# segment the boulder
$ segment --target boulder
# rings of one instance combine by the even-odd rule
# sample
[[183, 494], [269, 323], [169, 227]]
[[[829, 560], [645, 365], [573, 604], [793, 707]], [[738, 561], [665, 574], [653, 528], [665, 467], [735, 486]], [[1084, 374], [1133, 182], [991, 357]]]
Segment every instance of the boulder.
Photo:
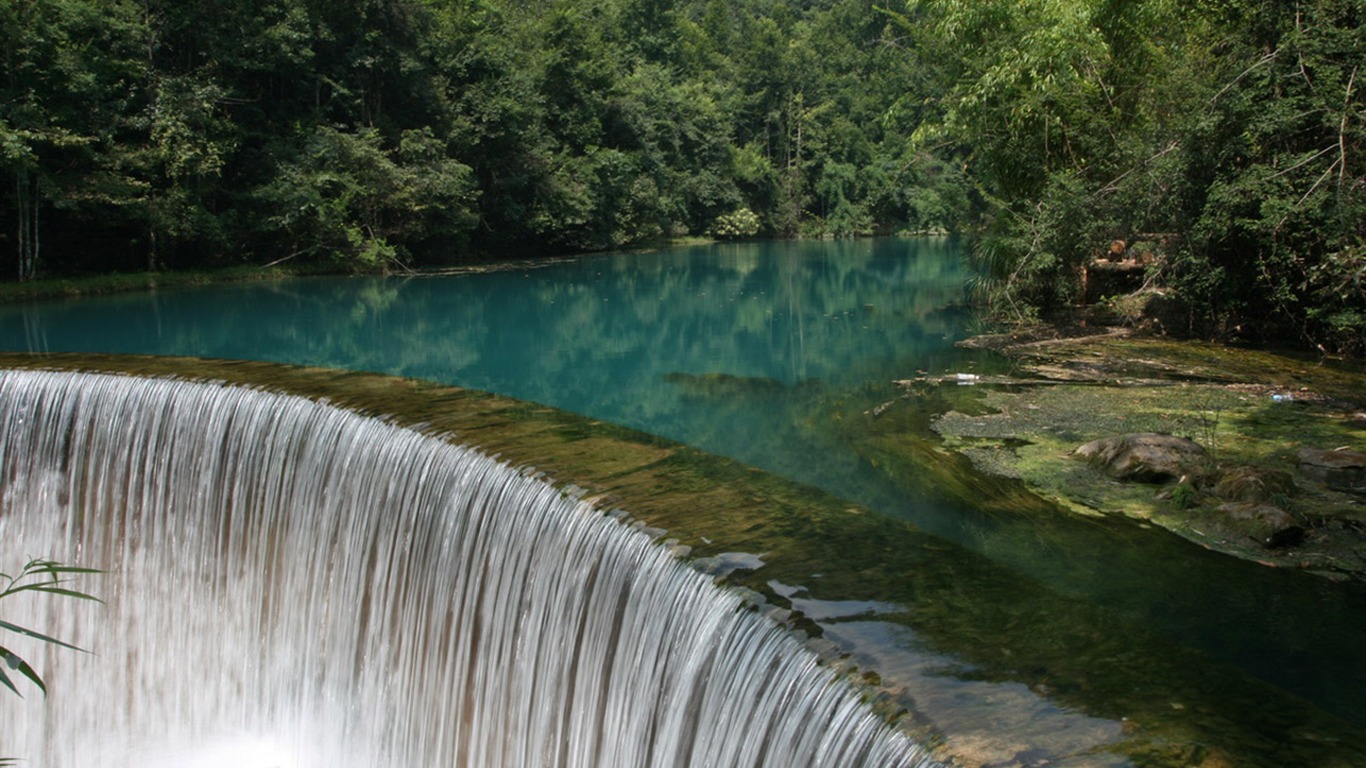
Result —
[[1280, 470], [1249, 466], [1237, 466], [1223, 472], [1215, 487], [1215, 494], [1228, 501], [1268, 501], [1279, 495], [1288, 496], [1296, 490], [1293, 480], [1289, 473]]
[[1096, 440], [1085, 444], [1073, 451], [1075, 455], [1103, 468], [1109, 474], [1118, 479], [1157, 483], [1173, 481], [1185, 477], [1202, 477], [1210, 465], [1209, 455], [1203, 447], [1188, 439], [1160, 433], [1132, 433]]
[[1215, 510], [1224, 514], [1232, 520], [1257, 523], [1269, 526], [1274, 529], [1279, 529], [1299, 524], [1296, 518], [1289, 513], [1273, 505], [1259, 502], [1237, 501], [1221, 504]]
[[1269, 548], [1277, 548], [1296, 545], [1302, 541], [1305, 533], [1298, 520], [1291, 514], [1273, 505], [1254, 501], [1236, 501], [1223, 504], [1216, 508], [1216, 512], [1223, 514], [1235, 527]]
[[786, 390], [786, 386], [781, 382], [771, 378], [742, 376], [716, 372], [700, 374], [692, 374], [681, 372], [670, 372], [663, 377], [666, 382], [678, 386], [685, 397], [704, 397], [727, 398], [742, 396], [773, 396]]
[[1366, 493], [1366, 453], [1347, 449], [1331, 450], [1305, 448], [1298, 451], [1298, 458], [1304, 474], [1334, 489], [1358, 493]]

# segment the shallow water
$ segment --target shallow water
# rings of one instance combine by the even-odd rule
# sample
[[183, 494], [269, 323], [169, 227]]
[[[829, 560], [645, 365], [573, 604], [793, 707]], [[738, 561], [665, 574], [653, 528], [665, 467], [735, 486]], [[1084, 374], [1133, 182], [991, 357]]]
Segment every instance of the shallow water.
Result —
[[[140, 353], [267, 360], [404, 375], [493, 391], [676, 439], [816, 486], [917, 526], [994, 564], [987, 574], [964, 566], [961, 602], [944, 599], [953, 586], [872, 581], [864, 591], [873, 605], [900, 605], [922, 616], [917, 640], [904, 639], [900, 624], [877, 624], [878, 607], [852, 617], [821, 607], [815, 573], [760, 577], [792, 591], [792, 607], [812, 610], [827, 631], [869, 649], [934, 646], [921, 661], [883, 659], [873, 666], [933, 669], [938, 678], [987, 687], [1012, 717], [1045, 721], [1061, 700], [1097, 717], [1091, 739], [1116, 739], [1135, 693], [1107, 687], [1133, 684], [1135, 673], [1109, 674], [1126, 663], [1126, 643], [1169, 643], [1183, 659], [1172, 669], [1155, 670], [1144, 701], [1170, 707], [1174, 719], [1196, 716], [1171, 699], [1180, 679], [1206, 674], [1202, 660], [1239, 670], [1358, 724], [1366, 723], [1366, 656], [1358, 639], [1366, 634], [1366, 598], [1361, 589], [1237, 562], [1123, 521], [1082, 521], [1038, 509], [1005, 513], [932, 502], [937, 494], [854, 452], [847, 441], [850, 419], [899, 393], [890, 382], [917, 374], [988, 370], [1001, 362], [952, 347], [971, 332], [972, 317], [959, 304], [967, 275], [953, 243], [934, 239], [723, 245], [596, 257], [470, 275], [300, 280], [197, 288], [0, 308], [0, 349]], [[991, 654], [998, 648], [1077, 659], [1072, 670], [1059, 663], [1021, 668]], [[958, 561], [945, 554], [923, 578], [950, 581]], [[1063, 604], [1095, 616], [1048, 626]], [[867, 541], [865, 557], [880, 563], [892, 556]], [[1224, 721], [1256, 729], [1246, 716], [1216, 713]], [[1042, 637], [1012, 637], [1012, 623]], [[938, 615], [935, 605], [951, 604], [954, 615]], [[972, 696], [951, 685], [942, 696]]]

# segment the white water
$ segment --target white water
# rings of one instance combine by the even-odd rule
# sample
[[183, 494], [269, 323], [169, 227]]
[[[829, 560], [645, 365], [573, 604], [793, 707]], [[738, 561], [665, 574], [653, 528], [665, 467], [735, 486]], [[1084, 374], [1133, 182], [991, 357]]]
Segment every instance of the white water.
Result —
[[929, 766], [920, 749], [872, 715], [849, 687], [785, 630], [743, 608], [740, 599], [674, 559], [645, 535], [533, 477], [466, 448], [305, 399], [228, 386], [89, 374], [3, 371], [0, 378], [0, 568], [10, 574], [32, 555], [109, 571], [75, 584], [102, 597], [105, 606], [65, 599], [5, 599], [0, 616], [90, 649], [87, 655], [0, 637], [32, 662], [50, 684], [47, 698], [29, 685], [22, 701], [7, 694], [0, 724], [0, 753], [41, 768], [209, 768], [665, 766]]

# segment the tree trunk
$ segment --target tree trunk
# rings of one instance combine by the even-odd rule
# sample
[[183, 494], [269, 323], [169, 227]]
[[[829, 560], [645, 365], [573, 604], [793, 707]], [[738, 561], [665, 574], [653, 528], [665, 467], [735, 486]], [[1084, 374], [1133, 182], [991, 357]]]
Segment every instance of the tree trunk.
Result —
[[17, 252], [17, 278], [20, 282], [31, 280], [35, 275], [40, 252], [40, 219], [41, 197], [40, 181], [35, 177], [31, 178], [26, 170], [18, 170], [16, 174]]

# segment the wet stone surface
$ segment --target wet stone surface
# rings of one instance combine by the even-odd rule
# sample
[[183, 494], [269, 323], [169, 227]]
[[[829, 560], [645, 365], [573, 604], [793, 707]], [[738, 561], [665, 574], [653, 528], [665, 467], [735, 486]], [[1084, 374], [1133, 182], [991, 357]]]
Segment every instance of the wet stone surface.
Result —
[[[1030, 488], [1082, 514], [1120, 514], [1160, 525], [1214, 550], [1270, 565], [1304, 569], [1330, 578], [1366, 579], [1366, 431], [1359, 417], [1366, 397], [1366, 373], [1344, 365], [1195, 343], [1133, 338], [1120, 331], [1070, 338], [995, 338], [972, 342], [995, 347], [1015, 363], [1011, 376], [977, 378], [972, 388], [956, 387], [948, 399], [952, 406], [935, 416], [932, 425], [946, 447], [963, 454], [982, 472], [1021, 480]], [[908, 398], [923, 397], [926, 388], [942, 386], [933, 376], [901, 382]], [[1135, 452], [1159, 445], [1164, 449], [1143, 459]]]

